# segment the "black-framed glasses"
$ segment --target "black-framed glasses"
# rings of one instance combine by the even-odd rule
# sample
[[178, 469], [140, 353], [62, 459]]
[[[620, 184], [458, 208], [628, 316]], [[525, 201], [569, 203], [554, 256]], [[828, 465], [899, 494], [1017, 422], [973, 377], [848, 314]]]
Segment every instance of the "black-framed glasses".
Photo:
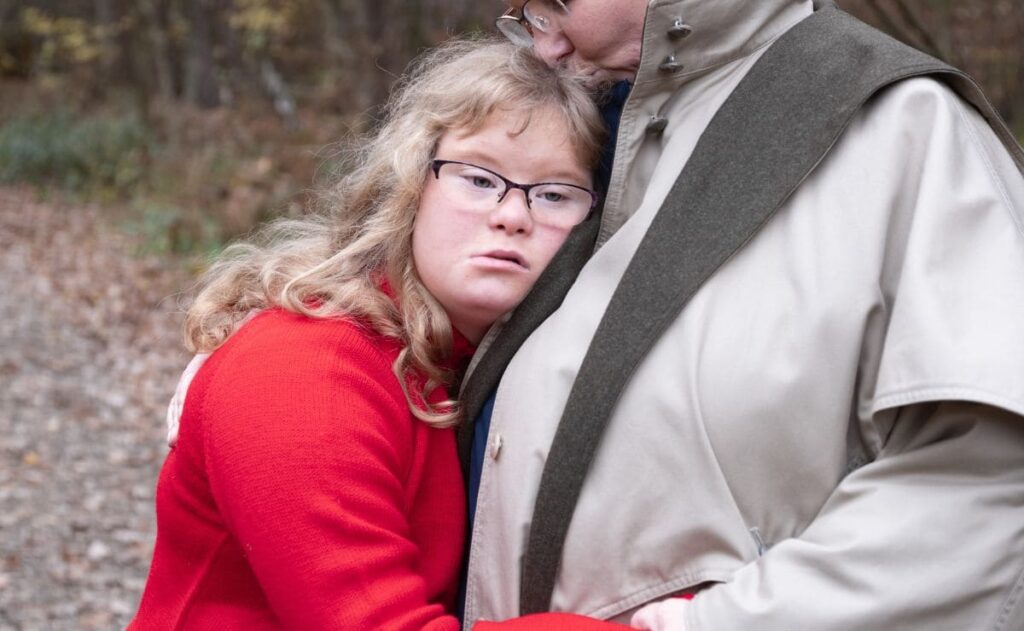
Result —
[[520, 9], [510, 9], [504, 14], [498, 17], [495, 22], [495, 27], [511, 41], [520, 46], [529, 47], [533, 46], [533, 32], [537, 31], [548, 34], [554, 34], [562, 31], [562, 21], [569, 15], [569, 11], [562, 0], [527, 0]]
[[584, 221], [598, 204], [598, 194], [590, 189], [569, 183], [549, 182], [530, 184], [517, 183], [489, 169], [466, 162], [436, 159], [429, 165], [445, 196], [475, 211], [489, 212], [495, 209], [506, 197], [511, 190], [516, 189], [523, 191], [528, 207], [535, 221], [550, 226], [570, 228]]

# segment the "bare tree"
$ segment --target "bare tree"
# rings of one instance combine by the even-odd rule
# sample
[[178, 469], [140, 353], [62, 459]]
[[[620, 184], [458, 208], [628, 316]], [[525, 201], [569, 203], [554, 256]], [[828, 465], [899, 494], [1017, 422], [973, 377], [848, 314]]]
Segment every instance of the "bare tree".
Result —
[[186, 4], [189, 29], [188, 36], [186, 69], [185, 73], [184, 94], [187, 100], [201, 107], [208, 108], [220, 105], [220, 93], [216, 70], [214, 43], [216, 24], [221, 18], [221, 3], [217, 0], [187, 0]]
[[154, 73], [157, 87], [157, 92], [164, 101], [172, 101], [175, 96], [175, 88], [172, 52], [163, 12], [157, 4], [158, 0], [138, 0], [138, 7], [142, 20]]

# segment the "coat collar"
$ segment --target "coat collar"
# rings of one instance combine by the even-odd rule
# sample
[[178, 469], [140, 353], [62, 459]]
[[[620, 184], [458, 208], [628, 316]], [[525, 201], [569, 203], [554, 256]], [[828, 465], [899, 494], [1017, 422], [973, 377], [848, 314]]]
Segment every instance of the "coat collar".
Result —
[[751, 54], [773, 41], [792, 26], [813, 12], [812, 0], [652, 0], [647, 12], [641, 61], [635, 82], [634, 93], [639, 96], [678, 89], [682, 85], [731, 62]]

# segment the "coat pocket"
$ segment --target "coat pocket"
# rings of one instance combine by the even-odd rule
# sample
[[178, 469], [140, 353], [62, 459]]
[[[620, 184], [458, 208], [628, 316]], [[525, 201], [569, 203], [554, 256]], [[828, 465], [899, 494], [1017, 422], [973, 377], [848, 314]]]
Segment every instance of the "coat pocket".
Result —
[[601, 607], [594, 611], [587, 613], [588, 616], [619, 623], [628, 624], [634, 613], [642, 607], [652, 602], [686, 594], [696, 594], [705, 589], [716, 584], [727, 582], [734, 570], [712, 570], [708, 569], [654, 585], [627, 597]]

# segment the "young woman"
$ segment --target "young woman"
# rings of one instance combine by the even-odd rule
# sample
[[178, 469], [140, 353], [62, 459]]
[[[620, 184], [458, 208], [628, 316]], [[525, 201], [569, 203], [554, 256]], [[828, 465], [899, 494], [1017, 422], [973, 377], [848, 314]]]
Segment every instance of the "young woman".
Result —
[[603, 125], [586, 92], [530, 55], [508, 44], [462, 41], [445, 46], [422, 59], [389, 103], [385, 123], [360, 149], [354, 169], [329, 196], [329, 215], [271, 225], [257, 245], [233, 245], [207, 274], [186, 322], [186, 338], [193, 351], [212, 352], [189, 385], [175, 445], [164, 464], [157, 490], [158, 531], [151, 571], [132, 629], [459, 629], [452, 612], [464, 538], [465, 497], [451, 428], [460, 418], [451, 387], [473, 348], [493, 322], [520, 302], [571, 230], [597, 206], [590, 175], [599, 155]]

